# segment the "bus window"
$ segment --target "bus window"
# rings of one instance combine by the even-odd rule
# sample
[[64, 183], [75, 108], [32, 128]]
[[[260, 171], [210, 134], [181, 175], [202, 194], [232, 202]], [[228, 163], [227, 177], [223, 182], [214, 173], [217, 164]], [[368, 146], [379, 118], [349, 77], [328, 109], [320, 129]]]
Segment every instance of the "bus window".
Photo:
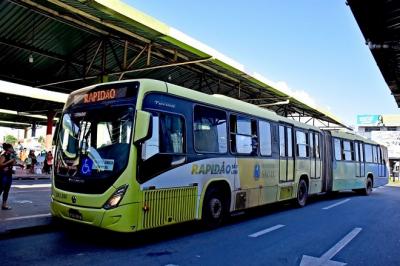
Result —
[[285, 130], [285, 127], [283, 126], [279, 126], [279, 135], [280, 151], [280, 155], [281, 157], [285, 157], [286, 155], [285, 147], [286, 145], [285, 132], [284, 134]]
[[311, 132], [309, 134], [309, 138], [310, 156], [311, 158], [315, 158], [314, 143], [315, 133]]
[[260, 142], [260, 149], [261, 155], [265, 156], [269, 156], [272, 154], [271, 143], [271, 130], [270, 123], [263, 121], [259, 121]]
[[146, 141], [142, 147], [142, 159], [145, 160], [149, 159], [151, 157], [160, 152], [159, 147], [159, 118], [157, 115], [153, 115], [152, 128], [152, 137]]
[[320, 148], [319, 141], [320, 135], [321, 134], [317, 133], [315, 135], [315, 156], [316, 158], [320, 158]]
[[193, 124], [195, 150], [198, 152], [227, 153], [227, 143], [226, 114], [222, 111], [200, 106], [195, 106], [194, 111], [194, 126]]
[[372, 145], [373, 149], [373, 161], [374, 163], [378, 163], [378, 147], [374, 145], [373, 147]]
[[245, 117], [236, 116], [235, 114], [230, 116], [231, 140], [231, 150], [233, 153], [248, 154], [257, 155], [257, 145], [258, 141], [257, 132], [257, 126], [256, 121]]
[[377, 146], [377, 162], [380, 164], [382, 164], [382, 161], [381, 150], [379, 146]]
[[309, 150], [307, 136], [308, 134], [304, 133], [306, 132], [298, 131], [296, 129], [296, 136], [297, 156], [300, 157], [304, 158], [309, 157]]
[[365, 162], [373, 162], [372, 146], [369, 144], [365, 144]]
[[355, 161], [358, 162], [360, 161], [359, 150], [359, 142], [355, 142]]
[[142, 159], [145, 160], [153, 156], [158, 153], [175, 154], [179, 154], [184, 152], [184, 122], [183, 118], [177, 115], [167, 114], [163, 114], [162, 113], [153, 115], [153, 128], [152, 137], [146, 141], [144, 146], [142, 150]]
[[289, 157], [293, 157], [293, 147], [292, 138], [293, 140], [292, 135], [292, 129], [288, 127], [287, 128], [287, 156]]
[[[284, 126], [279, 126], [279, 132], [280, 152], [280, 156], [283, 157], [293, 157], [293, 151], [292, 132], [292, 128]], [[285, 133], [286, 131], [286, 135]]]
[[335, 159], [338, 160], [342, 160], [342, 155], [341, 144], [341, 140], [336, 138], [334, 140], [335, 155]]
[[354, 152], [353, 143], [349, 141], [343, 141], [343, 154], [344, 158], [343, 159], [347, 161], [351, 161], [354, 160]]

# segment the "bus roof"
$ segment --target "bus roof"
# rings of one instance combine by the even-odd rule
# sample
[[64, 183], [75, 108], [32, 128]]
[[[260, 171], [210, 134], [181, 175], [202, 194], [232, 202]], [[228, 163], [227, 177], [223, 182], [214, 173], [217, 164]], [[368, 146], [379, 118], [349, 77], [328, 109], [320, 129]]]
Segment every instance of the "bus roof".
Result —
[[339, 131], [331, 131], [333, 137], [343, 138], [353, 140], [358, 140], [364, 142], [364, 143], [375, 144], [375, 145], [379, 143], [376, 142], [371, 140], [357, 134], [349, 132]]

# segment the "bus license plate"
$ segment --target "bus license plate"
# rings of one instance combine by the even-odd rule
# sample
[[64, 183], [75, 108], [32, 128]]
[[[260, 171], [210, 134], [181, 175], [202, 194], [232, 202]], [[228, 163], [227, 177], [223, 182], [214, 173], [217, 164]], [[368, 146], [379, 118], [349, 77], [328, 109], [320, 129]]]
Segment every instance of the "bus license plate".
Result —
[[70, 209], [69, 212], [69, 217], [73, 219], [80, 220], [82, 220], [82, 214], [78, 211], [74, 209]]

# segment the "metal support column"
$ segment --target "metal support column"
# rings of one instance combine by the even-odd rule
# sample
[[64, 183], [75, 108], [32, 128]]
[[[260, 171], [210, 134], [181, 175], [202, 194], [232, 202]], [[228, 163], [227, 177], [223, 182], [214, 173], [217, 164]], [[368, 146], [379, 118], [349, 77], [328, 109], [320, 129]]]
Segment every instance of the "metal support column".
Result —
[[47, 122], [46, 135], [45, 146], [47, 151], [51, 151], [52, 147], [52, 140], [53, 122], [55, 114], [53, 111], [49, 111], [47, 114]]

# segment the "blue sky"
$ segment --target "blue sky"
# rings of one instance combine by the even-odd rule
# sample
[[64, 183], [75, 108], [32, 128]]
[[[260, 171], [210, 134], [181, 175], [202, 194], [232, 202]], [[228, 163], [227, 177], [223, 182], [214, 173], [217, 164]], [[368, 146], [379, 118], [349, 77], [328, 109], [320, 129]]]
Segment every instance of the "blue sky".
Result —
[[328, 110], [350, 125], [356, 123], [356, 114], [397, 114], [399, 110], [368, 48], [350, 9], [343, 0], [328, 1], [314, 0], [293, 1], [287, 0], [257, 0], [249, 1], [209, 0], [195, 1], [173, 0], [166, 1], [124, 0], [128, 4], [204, 43], [244, 65], [248, 69], [258, 73], [275, 82], [282, 81], [292, 90], [305, 92], [320, 106]]

